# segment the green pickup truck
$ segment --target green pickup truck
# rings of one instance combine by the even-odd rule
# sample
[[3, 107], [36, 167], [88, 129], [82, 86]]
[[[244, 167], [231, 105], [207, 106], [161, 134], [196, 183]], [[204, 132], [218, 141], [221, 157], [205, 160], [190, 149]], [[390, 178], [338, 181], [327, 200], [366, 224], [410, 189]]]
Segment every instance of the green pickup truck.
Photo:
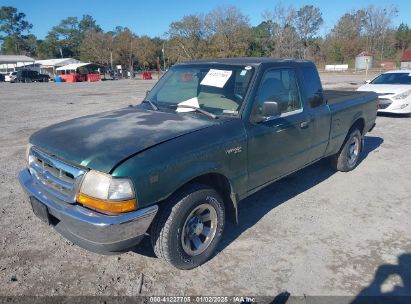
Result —
[[374, 127], [377, 113], [377, 94], [369, 92], [323, 91], [317, 70], [312, 62], [301, 60], [280, 60], [265, 58], [236, 58], [192, 61], [175, 65], [159, 80], [140, 105], [78, 118], [44, 128], [33, 134], [27, 148], [27, 168], [20, 172], [19, 181], [29, 197], [33, 212], [67, 238], [82, 247], [98, 253], [113, 254], [126, 251], [136, 246], [145, 235], [150, 235], [155, 255], [179, 269], [190, 269], [200, 265], [212, 257], [222, 237], [226, 221], [238, 221], [238, 202], [275, 181], [327, 156], [333, 168], [339, 171], [349, 171], [355, 168], [362, 150], [364, 135]]

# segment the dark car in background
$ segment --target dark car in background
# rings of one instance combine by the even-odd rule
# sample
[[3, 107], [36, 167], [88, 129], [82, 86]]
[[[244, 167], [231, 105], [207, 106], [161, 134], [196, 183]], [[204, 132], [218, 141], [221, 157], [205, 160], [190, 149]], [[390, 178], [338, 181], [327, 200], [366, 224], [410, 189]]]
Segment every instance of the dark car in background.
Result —
[[21, 82], [25, 83], [34, 82], [48, 82], [50, 79], [49, 75], [45, 74], [41, 74], [36, 71], [28, 70], [18, 70], [14, 78], [10, 79], [10, 82], [20, 83]]

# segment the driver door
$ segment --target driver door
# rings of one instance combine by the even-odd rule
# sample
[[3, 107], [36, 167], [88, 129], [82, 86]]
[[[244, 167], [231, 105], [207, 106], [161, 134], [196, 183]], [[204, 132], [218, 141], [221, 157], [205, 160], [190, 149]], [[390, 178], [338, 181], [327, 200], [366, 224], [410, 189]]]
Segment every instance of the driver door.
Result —
[[247, 129], [248, 141], [248, 154], [249, 190], [256, 188], [278, 178], [294, 171], [304, 166], [308, 161], [308, 153], [306, 153], [310, 146], [310, 126], [308, 122], [308, 116], [303, 106], [296, 73], [294, 69], [290, 68], [277, 68], [267, 70], [263, 77], [254, 102], [251, 120], [257, 117], [261, 117], [262, 106], [265, 101], [273, 101], [277, 102], [281, 111], [281, 115], [274, 117], [265, 117], [258, 122], [250, 123]]

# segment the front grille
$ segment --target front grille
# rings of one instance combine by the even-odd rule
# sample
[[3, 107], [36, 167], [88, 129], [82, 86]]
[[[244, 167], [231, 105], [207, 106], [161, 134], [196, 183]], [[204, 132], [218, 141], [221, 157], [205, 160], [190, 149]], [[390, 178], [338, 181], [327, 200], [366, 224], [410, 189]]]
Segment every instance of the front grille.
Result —
[[379, 100], [378, 109], [385, 109], [391, 105], [392, 103], [393, 102], [389, 99], [380, 98]]
[[74, 166], [61, 161], [42, 152], [32, 147], [29, 156], [29, 169], [37, 184], [48, 193], [68, 203], [74, 203], [76, 199], [76, 192], [82, 177], [86, 172], [86, 170]]

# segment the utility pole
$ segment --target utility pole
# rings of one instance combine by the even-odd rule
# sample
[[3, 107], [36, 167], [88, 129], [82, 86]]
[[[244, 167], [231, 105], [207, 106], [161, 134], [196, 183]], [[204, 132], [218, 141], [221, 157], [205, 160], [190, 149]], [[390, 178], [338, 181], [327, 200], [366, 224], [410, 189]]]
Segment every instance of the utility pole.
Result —
[[165, 43], [163, 42], [162, 52], [163, 60], [163, 67], [165, 73], [166, 70], [165, 55]]
[[132, 56], [133, 42], [133, 38], [131, 35], [130, 42], [130, 50], [129, 63], [129, 67], [130, 79], [132, 79], [133, 70], [131, 69], [133, 69], [132, 62]]
[[381, 49], [380, 64], [380, 73], [381, 71], [381, 64], [383, 60], [384, 54], [384, 41], [385, 35], [385, 31], [384, 29], [382, 36], [382, 44]]
[[156, 62], [158, 74], [158, 81], [160, 78], [160, 59], [161, 58], [157, 57]]
[[367, 58], [365, 58], [366, 66], [365, 81], [369, 80], [367, 79], [368, 77], [368, 69], [369, 59]]

